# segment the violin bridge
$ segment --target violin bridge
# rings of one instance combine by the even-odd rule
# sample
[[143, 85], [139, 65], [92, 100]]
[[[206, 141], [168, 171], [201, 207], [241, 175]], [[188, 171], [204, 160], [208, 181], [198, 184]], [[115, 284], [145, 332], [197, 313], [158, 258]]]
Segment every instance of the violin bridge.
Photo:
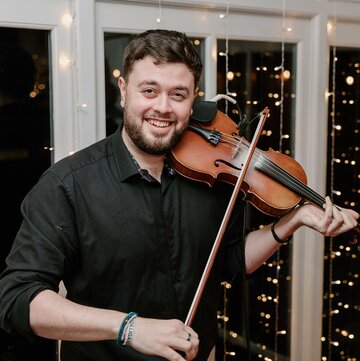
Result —
[[243, 137], [241, 137], [238, 141], [237, 139], [237, 144], [232, 153], [232, 158], [233, 160], [236, 156], [237, 157], [238, 154], [243, 141]]

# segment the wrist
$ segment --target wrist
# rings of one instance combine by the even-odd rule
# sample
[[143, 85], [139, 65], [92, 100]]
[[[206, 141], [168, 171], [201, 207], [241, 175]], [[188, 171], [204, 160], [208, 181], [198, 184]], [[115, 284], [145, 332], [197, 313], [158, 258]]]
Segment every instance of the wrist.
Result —
[[275, 230], [275, 226], [276, 226], [278, 222], [281, 218], [278, 218], [276, 221], [271, 224], [271, 231], [272, 235], [276, 242], [282, 244], [286, 244], [292, 240], [293, 236], [293, 234], [289, 235], [291, 236], [284, 237], [280, 237], [276, 231]]
[[121, 323], [118, 330], [116, 339], [119, 346], [128, 346], [131, 344], [134, 332], [135, 322], [136, 317], [137, 319], [138, 313], [134, 312], [129, 312], [124, 318]]

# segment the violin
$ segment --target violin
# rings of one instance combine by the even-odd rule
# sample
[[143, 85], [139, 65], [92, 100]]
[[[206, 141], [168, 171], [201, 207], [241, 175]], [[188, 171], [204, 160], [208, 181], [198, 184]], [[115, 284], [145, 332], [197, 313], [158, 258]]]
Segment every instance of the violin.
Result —
[[[235, 185], [239, 174], [244, 164], [244, 160], [249, 148], [249, 142], [239, 134], [239, 130], [235, 122], [219, 110], [214, 102], [199, 102], [194, 105], [192, 117], [188, 128], [178, 144], [170, 153], [170, 162], [177, 172], [190, 179], [206, 183], [211, 187], [215, 181], [220, 181]], [[265, 151], [256, 148], [247, 169], [241, 188], [245, 200], [249, 202], [259, 210], [268, 215], [278, 217], [284, 215], [298, 205], [308, 201], [322, 208], [326, 201], [323, 197], [307, 186], [307, 177], [305, 171], [296, 160], [272, 149]], [[356, 243], [359, 238], [359, 224], [351, 232], [351, 243]]]

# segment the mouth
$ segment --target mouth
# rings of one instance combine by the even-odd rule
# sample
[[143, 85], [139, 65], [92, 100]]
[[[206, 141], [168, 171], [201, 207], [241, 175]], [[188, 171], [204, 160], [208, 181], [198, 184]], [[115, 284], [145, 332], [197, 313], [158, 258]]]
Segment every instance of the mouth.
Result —
[[170, 126], [171, 122], [166, 120], [147, 119], [146, 121], [150, 124], [152, 125], [160, 128], [164, 128]]

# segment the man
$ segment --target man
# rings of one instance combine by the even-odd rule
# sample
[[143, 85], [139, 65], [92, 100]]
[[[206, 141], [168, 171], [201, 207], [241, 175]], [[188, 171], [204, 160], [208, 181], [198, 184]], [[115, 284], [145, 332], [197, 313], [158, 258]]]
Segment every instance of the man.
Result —
[[[175, 145], [188, 125], [202, 67], [198, 54], [185, 35], [174, 31], [154, 30], [140, 34], [126, 49], [124, 60], [125, 77], [119, 79], [122, 105], [124, 109], [124, 123], [115, 134], [59, 162], [50, 168], [26, 197], [22, 205], [24, 220], [15, 241], [0, 283], [0, 318], [2, 327], [9, 332], [17, 332], [30, 338], [37, 336], [62, 340], [61, 360], [157, 360], [161, 357], [170, 360], [206, 360], [215, 342], [217, 327], [216, 317], [217, 301], [222, 273], [233, 274], [240, 270], [242, 246], [239, 240], [241, 200], [235, 208], [192, 326], [183, 324], [186, 316], [232, 191], [230, 185], [218, 184], [212, 187], [180, 177], [166, 162], [166, 155]], [[272, 233], [268, 226], [247, 235], [245, 251], [246, 271], [251, 273], [281, 246], [280, 241], [290, 236], [303, 224], [330, 237], [355, 227], [358, 214], [350, 210], [338, 211], [327, 198], [324, 210], [309, 204], [297, 208], [278, 220]], [[58, 294], [58, 284], [63, 280], [67, 290], [67, 300]]]

